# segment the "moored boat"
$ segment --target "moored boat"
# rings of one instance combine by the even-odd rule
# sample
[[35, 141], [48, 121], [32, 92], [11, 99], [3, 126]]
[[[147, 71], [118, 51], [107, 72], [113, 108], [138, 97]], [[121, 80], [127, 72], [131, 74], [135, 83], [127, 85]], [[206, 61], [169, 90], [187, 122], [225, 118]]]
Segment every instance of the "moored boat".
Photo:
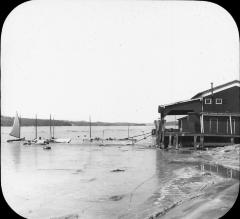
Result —
[[17, 112], [16, 114], [13, 125], [11, 132], [10, 131], [9, 135], [15, 137], [14, 139], [8, 139], [7, 142], [22, 141], [26, 140], [25, 139], [25, 137], [22, 137], [21, 139], [21, 120], [19, 118]]
[[52, 142], [57, 143], [70, 143], [71, 141], [71, 139], [69, 138], [54, 138], [53, 137]]
[[39, 138], [32, 141], [33, 144], [38, 145], [47, 145], [48, 143], [49, 142], [45, 139], [42, 139], [40, 136]]
[[51, 148], [50, 146], [44, 146], [43, 149], [48, 150], [52, 149]]
[[46, 140], [49, 142], [56, 143], [70, 143], [71, 141], [71, 139], [69, 138], [55, 138], [54, 135], [54, 127], [55, 129], [54, 123], [54, 119], [55, 118], [51, 119], [51, 114], [50, 116], [50, 139]]

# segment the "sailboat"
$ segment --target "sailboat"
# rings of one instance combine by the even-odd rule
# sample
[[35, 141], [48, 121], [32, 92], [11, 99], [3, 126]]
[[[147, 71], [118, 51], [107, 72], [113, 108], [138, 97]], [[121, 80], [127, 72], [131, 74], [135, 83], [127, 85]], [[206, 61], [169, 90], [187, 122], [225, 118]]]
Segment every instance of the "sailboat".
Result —
[[38, 123], [37, 122], [37, 116], [36, 114], [35, 123], [35, 139], [33, 140], [32, 141], [33, 144], [38, 145], [46, 145], [49, 143], [44, 139], [43, 139], [40, 137], [38, 137], [37, 130]]
[[71, 141], [71, 139], [69, 138], [55, 138], [54, 135], [54, 117], [53, 120], [53, 124], [52, 126], [51, 114], [50, 117], [50, 140], [48, 141], [55, 143], [70, 143]]
[[16, 114], [13, 125], [11, 132], [10, 131], [9, 135], [15, 137], [15, 139], [11, 139], [7, 140], [7, 142], [20, 141], [25, 140], [25, 137], [21, 138], [21, 125], [20, 120], [17, 113]]

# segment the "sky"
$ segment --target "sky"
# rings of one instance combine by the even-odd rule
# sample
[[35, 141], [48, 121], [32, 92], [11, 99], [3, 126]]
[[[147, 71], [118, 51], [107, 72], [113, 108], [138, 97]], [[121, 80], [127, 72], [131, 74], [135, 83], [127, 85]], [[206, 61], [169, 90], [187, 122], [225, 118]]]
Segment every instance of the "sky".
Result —
[[13, 10], [6, 19], [2, 30], [1, 51], [1, 75], [2, 115], [14, 116], [17, 111], [23, 117], [34, 118], [36, 113], [41, 118], [49, 118], [50, 112], [55, 119], [78, 120], [88, 120], [91, 114], [92, 121], [119, 122], [152, 122], [159, 117], [157, 110], [159, 105], [189, 99], [197, 93], [210, 88], [211, 81], [216, 86], [239, 78], [239, 36], [237, 27], [231, 15], [223, 8], [213, 3], [197, 1], [100, 1], [58, 0], [34, 0], [20, 5]]

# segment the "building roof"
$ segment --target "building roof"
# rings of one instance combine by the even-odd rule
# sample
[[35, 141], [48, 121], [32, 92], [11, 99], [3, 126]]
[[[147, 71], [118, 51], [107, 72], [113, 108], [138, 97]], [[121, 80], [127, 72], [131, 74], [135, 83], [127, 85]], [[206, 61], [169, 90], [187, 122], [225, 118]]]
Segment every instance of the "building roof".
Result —
[[201, 108], [200, 102], [201, 104], [201, 98], [197, 98], [195, 99], [191, 99], [182, 101], [169, 104], [163, 105], [158, 106], [158, 112], [160, 113], [164, 113], [167, 115], [185, 115], [191, 112], [199, 111], [200, 106]]
[[[240, 87], [240, 81], [238, 80], [234, 80], [232, 81], [227, 83], [214, 87], [213, 88], [213, 92], [216, 92], [214, 93], [230, 88], [236, 86]], [[201, 98], [206, 96], [211, 95], [212, 89], [210, 89], [197, 93], [194, 97], [193, 95], [192, 99]]]
[[194, 98], [186, 100], [175, 102], [168, 104], [163, 105], [163, 107], [166, 107], [174, 105], [178, 105], [183, 103], [187, 103], [195, 101], [200, 101], [200, 98], [195, 98], [193, 99]]
[[[200, 103], [202, 98], [206, 96], [211, 95], [212, 91], [212, 89], [209, 89], [201, 92], [200, 92], [190, 99], [172, 103], [163, 105], [159, 105], [158, 110], [159, 113], [164, 112], [164, 111], [168, 113], [166, 114], [173, 115], [183, 115], [187, 113], [185, 112], [194, 112], [194, 110], [192, 109], [199, 110], [199, 105], [195, 105], [198, 103]], [[234, 80], [232, 81], [212, 88], [214, 93], [224, 90], [225, 90], [229, 88], [237, 86], [240, 87], [240, 81], [238, 80]]]

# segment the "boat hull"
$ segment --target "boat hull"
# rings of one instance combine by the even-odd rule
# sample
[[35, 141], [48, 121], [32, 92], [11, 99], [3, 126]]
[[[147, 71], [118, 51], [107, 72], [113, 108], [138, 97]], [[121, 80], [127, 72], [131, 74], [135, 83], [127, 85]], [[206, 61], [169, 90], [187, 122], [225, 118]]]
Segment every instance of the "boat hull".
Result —
[[44, 146], [43, 149], [46, 150], [50, 150], [52, 148], [49, 146]]
[[53, 139], [53, 142], [56, 143], [70, 143], [71, 139], [65, 138], [67, 139], [62, 139], [58, 138], [60, 139]]
[[25, 137], [21, 138], [15, 139], [11, 139], [7, 140], [7, 142], [11, 142], [20, 141], [24, 141], [25, 139]]

